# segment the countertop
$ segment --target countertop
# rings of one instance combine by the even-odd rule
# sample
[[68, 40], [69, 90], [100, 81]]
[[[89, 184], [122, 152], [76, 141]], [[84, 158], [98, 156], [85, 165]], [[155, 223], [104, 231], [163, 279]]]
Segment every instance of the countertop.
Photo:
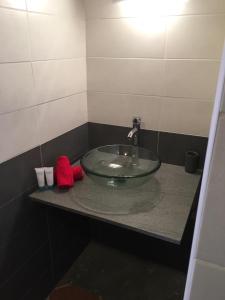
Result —
[[74, 187], [68, 191], [59, 191], [56, 187], [52, 190], [38, 191], [30, 195], [31, 199], [39, 202], [93, 218], [110, 223], [136, 231], [180, 245], [185, 228], [200, 178], [200, 174], [189, 174], [184, 172], [184, 167], [166, 164], [162, 164], [161, 168], [154, 174], [151, 175], [150, 180], [139, 186], [127, 188], [113, 188], [107, 187], [98, 183], [87, 175], [82, 181], [76, 183]]

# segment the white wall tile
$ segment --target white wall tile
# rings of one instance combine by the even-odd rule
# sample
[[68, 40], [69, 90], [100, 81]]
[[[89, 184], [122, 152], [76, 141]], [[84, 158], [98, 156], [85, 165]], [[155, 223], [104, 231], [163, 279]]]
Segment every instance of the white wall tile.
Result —
[[33, 69], [34, 78], [35, 86], [35, 92], [36, 102], [39, 103], [46, 102], [51, 100], [60, 98], [85, 91], [86, 91], [86, 59], [70, 59], [68, 60], [60, 60], [44, 61], [36, 62], [32, 63]]
[[203, 136], [207, 137], [209, 130], [210, 122], [213, 106], [213, 102], [193, 100], [193, 99], [163, 98], [161, 99], [162, 105], [161, 110], [159, 131], [170, 132], [185, 134], [190, 134], [199, 136]]
[[5, 161], [31, 149], [38, 145], [38, 112], [36, 107], [34, 108], [26, 109], [8, 114], [0, 115], [0, 134], [2, 142], [1, 143], [0, 159], [0, 163]]
[[28, 34], [28, 26], [27, 21], [26, 12], [0, 8], [0, 46], [1, 44], [0, 51], [0, 62], [7, 62], [26, 61], [30, 60], [29, 59]]
[[197, 256], [202, 260], [206, 260], [225, 267], [225, 220], [224, 216], [225, 208], [225, 200], [224, 202], [225, 188], [224, 182], [225, 174], [224, 162], [225, 144], [225, 115], [221, 114], [219, 118], [219, 123], [217, 131], [217, 135], [214, 148], [213, 155], [212, 165], [207, 194], [206, 205], [204, 212], [203, 223], [200, 238], [200, 242]]
[[150, 1], [133, 0], [128, 1], [124, 0], [114, 0], [116, 1], [108, 0], [85, 0], [85, 3], [87, 15], [88, 18], [109, 18], [130, 17], [134, 17], [138, 16], [143, 15], [147, 16], [152, 14], [163, 15], [193, 14], [210, 14], [219, 13], [217, 14], [225, 13], [225, 5], [224, 0], [188, 0], [170, 1], [166, 0]]
[[161, 107], [161, 102], [159, 97], [137, 96], [139, 95], [127, 95], [127, 100], [128, 106], [127, 108], [129, 112], [127, 123], [127, 126], [130, 127], [132, 126], [132, 120], [134, 116], [140, 116], [142, 121], [142, 129], [155, 130], [157, 131], [159, 128], [160, 115]]
[[77, 18], [85, 18], [84, 4], [82, 0], [26, 0], [27, 4], [27, 7], [28, 11], [35, 12], [44, 13], [49, 14], [62, 15], [66, 14], [75, 16]]
[[[78, 126], [87, 121], [86, 78], [86, 46], [84, 9], [82, 0], [27, 0], [28, 10], [33, 12], [26, 13], [26, 0], [0, 0], [0, 105], [0, 134], [3, 142], [1, 146], [0, 163], [37, 146], [42, 141], [46, 141]], [[40, 103], [62, 98], [60, 104], [57, 100], [53, 104], [49, 103], [44, 106]], [[40, 137], [40, 130], [44, 134]], [[76, 96], [67, 97], [75, 94]]]
[[31, 44], [31, 50], [32, 60], [62, 59], [67, 58], [84, 57], [86, 49], [85, 48], [85, 24], [83, 20], [78, 20], [72, 17], [59, 17], [39, 14], [29, 13], [30, 36]]
[[225, 1], [223, 0], [187, 0], [185, 4], [183, 13], [186, 14], [217, 14], [225, 13]]
[[33, 93], [33, 86], [32, 69], [30, 63], [12, 63], [8, 64], [0, 64], [0, 99], [1, 97], [0, 106], [0, 114], [24, 108], [28, 106], [32, 106], [34, 104]]
[[142, 128], [145, 129], [158, 130], [159, 125], [160, 107], [160, 99], [156, 97], [152, 97], [133, 95], [114, 94], [106, 93], [102, 93], [88, 92], [88, 111], [89, 121], [98, 123], [116, 125], [130, 127], [132, 124], [132, 120], [134, 116], [140, 116], [142, 120]]
[[222, 97], [221, 106], [221, 111], [225, 113], [225, 87], [224, 89]]
[[170, 97], [198, 98], [203, 99], [214, 100], [217, 79], [219, 66], [219, 63], [214, 61], [182, 60], [169, 60], [166, 64], [166, 95]]
[[11, 8], [18, 9], [26, 10], [26, 4], [25, 0], [0, 0], [0, 6], [7, 7]]
[[217, 16], [181, 16], [177, 17], [169, 18], [168, 25], [168, 30], [167, 47], [166, 58], [189, 58], [216, 59], [220, 59], [222, 51], [225, 35], [225, 15]]
[[87, 100], [86, 93], [82, 93], [84, 94], [79, 94], [68, 97], [48, 103], [39, 106], [40, 118], [39, 116], [40, 130], [40, 145], [66, 132], [87, 122]]
[[[87, 17], [87, 48], [88, 91], [129, 94], [130, 98], [133, 94], [169, 97], [163, 99], [164, 106], [160, 121], [162, 130], [207, 136], [215, 93], [220, 58], [225, 32], [225, 0], [198, 0], [170, 1], [166, 0], [152, 1], [136, 1], [86, 0], [85, 5]], [[153, 19], [153, 15], [159, 19], [167, 21], [167, 37], [164, 30], [154, 35], [148, 30], [147, 26], [141, 28], [136, 25]], [[106, 114], [101, 118], [99, 111], [94, 113], [94, 105], [91, 109], [93, 118], [106, 121]], [[110, 106], [106, 108], [102, 105], [107, 111], [115, 108], [115, 104], [109, 101], [104, 104]], [[175, 116], [178, 112], [183, 116], [176, 125]], [[191, 115], [186, 117], [185, 110], [189, 111]], [[115, 117], [122, 123], [122, 116]], [[151, 58], [141, 60], [136, 58]], [[107, 122], [111, 122], [110, 115]], [[159, 59], [169, 58], [165, 61]], [[169, 114], [165, 113], [168, 108]], [[102, 99], [97, 100], [103, 103]]]
[[120, 9], [120, 5], [119, 1], [103, 0], [84, 0], [85, 2], [86, 14], [87, 18], [109, 18], [118, 17], [122, 16], [122, 12]]
[[108, 124], [122, 126], [127, 126], [128, 120], [128, 116], [129, 112], [127, 110], [128, 106], [127, 101], [127, 95], [116, 94], [102, 93], [88, 92], [88, 118], [89, 122], [94, 122], [104, 124]]
[[164, 92], [164, 62], [161, 60], [135, 59], [88, 59], [88, 90], [93, 91], [97, 91], [114, 92], [135, 94], [150, 95], [162, 95]]
[[163, 15], [167, 15], [168, 13], [176, 11], [177, 12], [180, 7], [180, 1], [176, 1], [178, 5], [174, 9], [174, 5], [170, 6], [168, 4], [168, 0], [160, 0], [156, 1], [152, 0], [128, 0], [130, 1], [122, 0], [114, 0], [116, 1], [108, 0], [85, 0], [87, 18], [115, 18], [138, 17], [146, 17], [146, 18]]
[[190, 299], [193, 300], [210, 300], [214, 299], [217, 300], [224, 300], [225, 290], [225, 284], [224, 286], [225, 278], [225, 269], [212, 264], [197, 260], [196, 265], [195, 273], [193, 283]]
[[[87, 23], [87, 55], [94, 57], [138, 57], [159, 58], [163, 58], [164, 54], [165, 34], [165, 18], [159, 18], [146, 28], [146, 32], [142, 32], [140, 28], [138, 28], [138, 24], [141, 26], [142, 19], [99, 19], [89, 20]], [[136, 21], [137, 27], [133, 26]], [[160, 26], [157, 29], [156, 26]]]

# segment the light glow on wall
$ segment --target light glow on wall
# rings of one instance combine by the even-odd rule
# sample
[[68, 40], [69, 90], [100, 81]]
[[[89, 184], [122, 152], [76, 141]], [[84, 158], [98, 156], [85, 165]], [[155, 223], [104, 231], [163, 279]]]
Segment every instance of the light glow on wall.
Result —
[[164, 30], [165, 26], [165, 20], [164, 16], [178, 15], [182, 14], [183, 11], [188, 0], [121, 0], [119, 4], [120, 6], [122, 16], [127, 17], [127, 20], [131, 26], [144, 33], [158, 33]]

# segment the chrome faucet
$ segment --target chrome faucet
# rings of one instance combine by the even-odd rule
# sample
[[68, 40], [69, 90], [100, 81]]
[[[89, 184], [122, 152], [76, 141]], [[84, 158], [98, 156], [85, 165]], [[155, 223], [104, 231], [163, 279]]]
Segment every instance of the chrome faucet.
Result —
[[139, 117], [134, 117], [133, 120], [133, 128], [128, 134], [128, 140], [133, 144], [131, 145], [138, 146], [139, 144], [139, 134], [141, 122], [141, 118]]

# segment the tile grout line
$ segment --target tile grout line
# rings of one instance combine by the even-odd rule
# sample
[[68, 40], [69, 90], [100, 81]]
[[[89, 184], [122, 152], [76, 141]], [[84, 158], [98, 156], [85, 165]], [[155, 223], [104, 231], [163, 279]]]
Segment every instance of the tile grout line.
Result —
[[150, 94], [144, 94], [134, 93], [118, 92], [106, 91], [94, 90], [90, 90], [86, 93], [90, 95], [93, 94], [98, 94], [96, 93], [103, 94], [119, 95], [130, 96], [139, 96], [153, 98], [153, 97], [175, 99], [187, 100], [188, 101], [193, 100], [201, 102], [212, 102], [213, 104], [213, 100], [212, 99], [194, 98], [188, 97], [190, 98], [179, 96], [168, 96], [164, 95]]
[[[165, 14], [159, 15], [156, 17], [160, 18], [177, 17], [213, 17], [224, 16], [225, 14], [225, 12], [216, 13], [216, 12], [214, 13], [195, 13], [181, 14], [183, 13], [177, 14]], [[127, 16], [109, 17], [100, 17], [102, 16], [90, 17], [86, 16], [86, 21], [101, 20], [114, 20], [133, 19], [147, 19], [152, 16], [150, 15], [144, 16], [144, 17], [140, 15], [141, 16]]]
[[[45, 144], [50, 142], [56, 139], [61, 137], [61, 136], [70, 132], [77, 129], [78, 128], [83, 126], [87, 124], [89, 122], [84, 122], [84, 123], [77, 125], [79, 126], [74, 127], [63, 133], [59, 134], [59, 135], [52, 138], [42, 143], [41, 146], [45, 145]], [[8, 158], [5, 160], [1, 162], [0, 161], [0, 165], [6, 163], [11, 160], [18, 157], [19, 156], [24, 154], [35, 149], [36, 148], [40, 147], [40, 143], [38, 144], [33, 147], [18, 153], [18, 154], [15, 155], [15, 156]], [[21, 196], [23, 195], [22, 193]]]
[[[27, 12], [33, 14], [56, 17], [63, 17], [67, 16], [72, 17], [76, 17], [76, 14], [71, 14], [65, 13], [63, 14], [51, 12], [37, 11], [30, 9], [28, 9], [27, 2], [27, 1], [25, 1], [25, 8], [19, 8], [5, 5], [1, 4], [0, 9], [4, 9], [21, 12]], [[214, 17], [221, 16], [225, 15], [225, 12], [203, 13], [205, 12], [201, 13], [186, 13], [175, 14], [162, 14], [158, 16], [159, 18], [174, 17]], [[110, 20], [131, 19], [138, 19], [143, 18], [145, 19], [151, 17], [151, 15], [147, 16], [128, 16], [108, 17], [100, 17], [102, 16], [90, 17], [86, 12], [85, 15], [85, 21], [100, 20]]]
[[80, 58], [80, 56], [78, 57], [68, 57], [56, 58], [40, 59], [31, 59], [31, 58], [28, 60], [6, 61], [0, 61], [0, 65], [9, 64], [16, 64], [31, 63], [35, 63], [33, 64], [40, 62], [54, 62], [52, 61], [60, 62], [64, 61], [79, 60], [86, 60], [86, 57], [82, 56]]
[[48, 211], [49, 208], [47, 206], [46, 211], [46, 220], [47, 224], [48, 238], [48, 245], [50, 257], [51, 262], [50, 266], [51, 264], [51, 269], [52, 283], [54, 283], [55, 273], [54, 263], [53, 254], [53, 248], [51, 239], [50, 230], [49, 220]]
[[41, 166], [44, 167], [44, 163], [42, 149], [42, 145], [39, 146], [40, 156]]
[[[27, 2], [25, 2], [25, 8], [22, 8], [12, 7], [2, 4], [0, 4], [0, 10], [6, 10], [18, 12], [27, 12], [29, 14], [33, 14], [47, 16], [59, 18], [63, 18], [67, 17], [74, 18], [78, 16], [76, 14], [62, 13], [63, 14], [58, 13], [37, 11], [29, 9], [27, 5]], [[86, 17], [84, 21], [81, 22], [85, 22], [86, 21]]]
[[181, 61], [206, 62], [220, 62], [220, 59], [218, 58], [171, 58], [165, 57], [165, 52], [162, 57], [124, 57], [100, 56], [87, 56], [87, 60], [102, 60], [140, 60], [159, 61], [159, 62], [170, 61]]
[[122, 57], [102, 56], [91, 56], [83, 57], [85, 56], [73, 57], [68, 57], [54, 58], [40, 59], [36, 59], [36, 60], [31, 58], [28, 60], [24, 60], [0, 61], [0, 67], [1, 65], [12, 64], [20, 64], [31, 63], [33, 64], [41, 62], [55, 62], [53, 61], [59, 62], [77, 60], [101, 60], [99, 59], [106, 60], [138, 60], [161, 61], [181, 61], [202, 62], [215, 62], [219, 63], [221, 59], [217, 58], [169, 58], [165, 58], [163, 54], [163, 57]]
[[159, 149], [160, 137], [160, 133], [158, 130], [157, 135], [157, 153], [159, 157]]
[[195, 258], [196, 261], [203, 265], [207, 266], [207, 265], [212, 268], [217, 269], [221, 271], [225, 272], [225, 266], [217, 264], [217, 263], [212, 262], [198, 258]]
[[3, 9], [1, 10], [6, 10], [18, 12], [23, 12], [21, 13], [27, 12], [27, 8], [25, 7], [26, 8], [22, 8], [10, 7], [5, 5], [4, 7], [4, 5], [0, 5], [0, 10]]
[[62, 97], [38, 103], [39, 104], [33, 104], [35, 105], [28, 106], [18, 109], [12, 111], [2, 112], [1, 111], [0, 116], [5, 115], [6, 115], [18, 112], [27, 110], [38, 107], [42, 106], [49, 103], [55, 102], [61, 100], [65, 100], [65, 99], [73, 96], [82, 95], [86, 93], [87, 92], [86, 90], [78, 92], [77, 93], [69, 94], [68, 94]]

